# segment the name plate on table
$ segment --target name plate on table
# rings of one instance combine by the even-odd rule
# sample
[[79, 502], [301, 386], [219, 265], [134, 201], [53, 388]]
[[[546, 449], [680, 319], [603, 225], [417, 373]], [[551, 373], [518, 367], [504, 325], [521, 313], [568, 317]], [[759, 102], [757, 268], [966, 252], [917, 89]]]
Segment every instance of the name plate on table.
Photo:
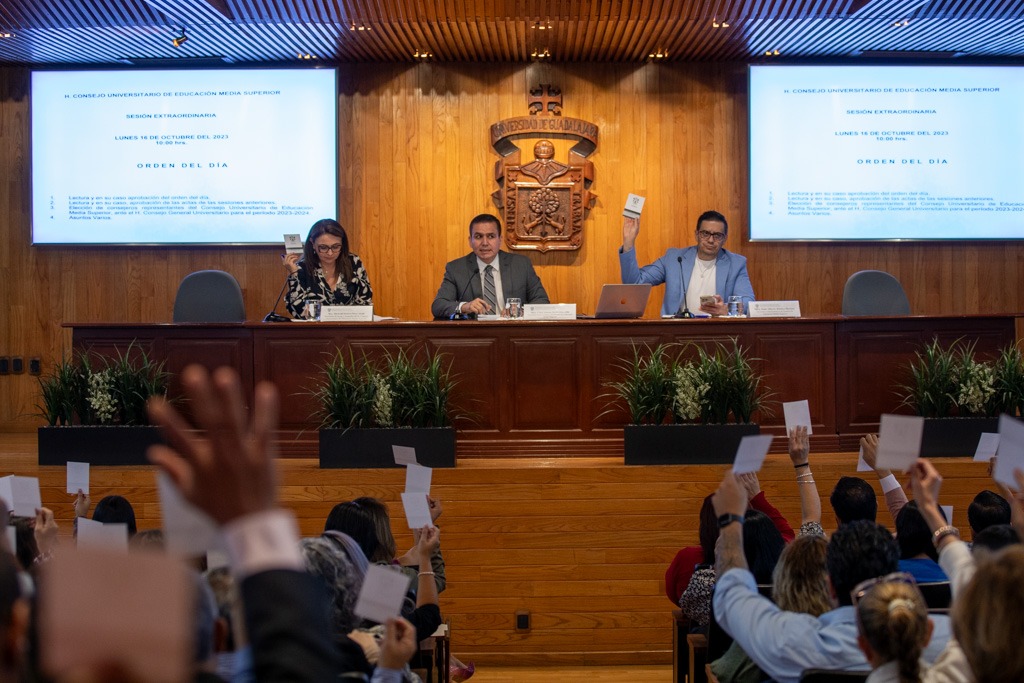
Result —
[[750, 318], [801, 317], [799, 301], [752, 301], [748, 303], [748, 312]]
[[323, 322], [373, 322], [373, 305], [354, 305], [352, 306], [323, 306], [321, 309], [321, 315], [320, 320]]
[[576, 320], [576, 303], [571, 304], [526, 304], [524, 307], [524, 318], [528, 320]]

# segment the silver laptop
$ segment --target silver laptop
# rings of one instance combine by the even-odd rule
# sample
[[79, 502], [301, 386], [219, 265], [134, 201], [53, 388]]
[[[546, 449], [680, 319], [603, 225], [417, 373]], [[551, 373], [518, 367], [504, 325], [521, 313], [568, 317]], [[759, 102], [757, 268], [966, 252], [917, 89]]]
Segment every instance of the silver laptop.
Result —
[[646, 307], [651, 288], [651, 284], [604, 284], [595, 314], [594, 318], [610, 318], [633, 319], [641, 317]]

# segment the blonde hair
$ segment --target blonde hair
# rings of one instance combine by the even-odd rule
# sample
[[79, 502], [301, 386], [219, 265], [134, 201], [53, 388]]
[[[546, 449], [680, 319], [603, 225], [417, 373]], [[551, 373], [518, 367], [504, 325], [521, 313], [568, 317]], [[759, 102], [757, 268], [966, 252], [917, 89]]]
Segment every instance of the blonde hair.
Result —
[[1024, 680], [1024, 650], [1021, 646], [1020, 635], [1024, 625], [1024, 546], [1013, 545], [991, 555], [979, 562], [973, 578], [957, 597], [951, 611], [953, 632], [967, 659], [978, 683], [1015, 680]]
[[805, 613], [815, 616], [819, 616], [833, 608], [826, 564], [827, 542], [824, 537], [817, 535], [799, 536], [785, 547], [774, 570], [772, 596], [777, 605], [783, 610]]
[[870, 588], [857, 604], [858, 630], [870, 646], [885, 662], [898, 660], [900, 682], [920, 681], [920, 657], [930, 635], [927, 609], [923, 598], [915, 585], [899, 582], [884, 582]]

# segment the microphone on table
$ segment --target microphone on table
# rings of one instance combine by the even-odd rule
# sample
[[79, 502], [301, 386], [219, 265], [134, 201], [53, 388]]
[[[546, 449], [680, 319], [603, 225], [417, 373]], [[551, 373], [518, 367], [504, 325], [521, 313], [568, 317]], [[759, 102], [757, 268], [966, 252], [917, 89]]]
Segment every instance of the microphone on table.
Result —
[[679, 319], [691, 319], [695, 317], [689, 310], [686, 301], [686, 285], [683, 273], [682, 264], [682, 255], [676, 258], [680, 268], [680, 282], [682, 290], [682, 300], [678, 310], [673, 317]]
[[477, 314], [472, 312], [466, 313], [459, 313], [457, 309], [459, 302], [462, 302], [463, 298], [468, 292], [475, 278], [480, 275], [480, 269], [478, 265], [460, 293], [458, 293], [456, 311], [451, 314], [449, 318], [451, 320], [467, 319], [474, 320], [477, 318]]
[[263, 322], [291, 322], [291, 319], [276, 313], [276, 310], [288, 285], [288, 280], [287, 277], [282, 287], [271, 311], [267, 314], [263, 320]]

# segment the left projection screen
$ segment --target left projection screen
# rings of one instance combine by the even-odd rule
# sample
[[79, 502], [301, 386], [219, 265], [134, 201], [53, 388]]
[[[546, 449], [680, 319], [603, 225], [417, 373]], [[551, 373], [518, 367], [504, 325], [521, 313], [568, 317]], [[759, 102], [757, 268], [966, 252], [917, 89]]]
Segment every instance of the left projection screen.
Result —
[[34, 244], [280, 244], [283, 233], [305, 233], [314, 221], [337, 214], [337, 90], [335, 69], [214, 69], [210, 70], [37, 71], [32, 73], [32, 238]]

